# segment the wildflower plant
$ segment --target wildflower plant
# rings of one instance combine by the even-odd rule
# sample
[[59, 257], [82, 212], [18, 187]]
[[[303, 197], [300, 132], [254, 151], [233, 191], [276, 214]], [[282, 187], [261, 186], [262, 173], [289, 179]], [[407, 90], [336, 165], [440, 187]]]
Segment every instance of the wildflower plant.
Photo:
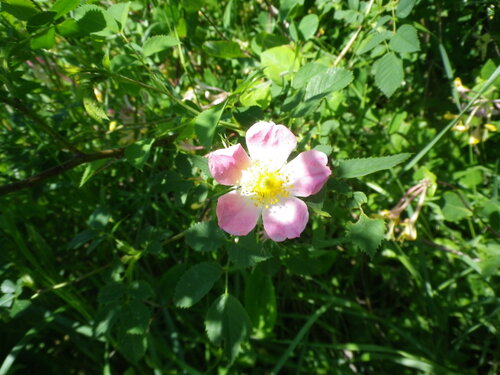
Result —
[[272, 122], [258, 122], [249, 128], [246, 134], [246, 141], [250, 154], [250, 158], [239, 144], [213, 152], [208, 155], [208, 164], [212, 175], [220, 184], [234, 186], [235, 189], [219, 198], [217, 204], [217, 214], [219, 226], [227, 232], [234, 235], [247, 235], [255, 226], [262, 215], [265, 234], [271, 239], [277, 241], [299, 237], [308, 221], [308, 210], [306, 204], [295, 197], [306, 197], [317, 193], [323, 187], [331, 173], [326, 155], [322, 151], [312, 150], [301, 153], [287, 165], [286, 160], [297, 144], [295, 136], [284, 125], [277, 125]]
[[0, 327], [0, 374], [193, 374], [499, 374], [498, 356], [500, 239], [498, 140], [500, 122], [499, 11], [495, 1], [331, 0], [177, 0], [157, 1], [5, 0], [0, 3]]

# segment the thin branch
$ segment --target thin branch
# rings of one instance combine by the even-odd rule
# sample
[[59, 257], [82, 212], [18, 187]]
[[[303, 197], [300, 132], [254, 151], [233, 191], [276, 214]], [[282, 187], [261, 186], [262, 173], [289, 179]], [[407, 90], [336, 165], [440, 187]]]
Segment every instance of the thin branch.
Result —
[[[430, 246], [442, 251], [453, 254], [460, 257], [468, 257], [468, 255], [460, 251], [452, 249], [449, 248], [438, 244], [432, 241], [423, 238], [422, 242]], [[470, 258], [475, 262], [476, 262], [480, 260], [477, 258]]]
[[[88, 163], [93, 161], [110, 158], [123, 158], [125, 148], [117, 148], [113, 149], [108, 149], [89, 154], [79, 153], [69, 160], [61, 164], [46, 170], [38, 174], [23, 180], [6, 185], [0, 187], [0, 196], [4, 195], [23, 189], [31, 187], [47, 179], [61, 174], [82, 164]], [[171, 142], [172, 137], [167, 137], [156, 140], [153, 144], [153, 147], [163, 146]]]
[[[361, 31], [363, 27], [363, 24], [356, 29], [356, 31], [352, 36], [346, 45], [342, 50], [336, 59], [333, 64], [333, 67], [336, 67], [354, 43], [356, 39]], [[369, 14], [371, 9], [374, 2], [374, 0], [370, 0], [370, 2], [368, 5], [364, 15], [363, 23], [364, 23], [365, 19], [368, 15]]]

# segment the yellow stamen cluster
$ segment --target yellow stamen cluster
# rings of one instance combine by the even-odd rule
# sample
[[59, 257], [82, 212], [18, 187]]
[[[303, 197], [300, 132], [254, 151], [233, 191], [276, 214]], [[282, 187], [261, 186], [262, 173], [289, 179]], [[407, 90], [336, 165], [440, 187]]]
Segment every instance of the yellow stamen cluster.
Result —
[[270, 168], [263, 163], [259, 162], [254, 162], [251, 166], [242, 173], [242, 177], [240, 182], [241, 190], [241, 194], [250, 197], [255, 205], [266, 208], [279, 202], [283, 198], [289, 197], [289, 191], [292, 187], [288, 176], [278, 170], [274, 170]]

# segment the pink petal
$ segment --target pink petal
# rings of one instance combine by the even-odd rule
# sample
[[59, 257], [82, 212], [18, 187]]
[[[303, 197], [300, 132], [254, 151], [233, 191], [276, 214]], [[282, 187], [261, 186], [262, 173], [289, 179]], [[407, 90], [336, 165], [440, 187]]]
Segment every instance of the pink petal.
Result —
[[308, 220], [308, 210], [306, 204], [302, 201], [294, 197], [290, 197], [285, 199], [263, 211], [263, 223], [266, 234], [274, 241], [279, 242], [289, 238], [289, 239], [299, 237], [306, 225]]
[[302, 197], [306, 197], [310, 195], [315, 194], [321, 189], [328, 179], [331, 174], [331, 169], [327, 166], [328, 160], [327, 156], [322, 152], [313, 150], [303, 152], [282, 168], [283, 174], [289, 175], [290, 183], [293, 186], [292, 191], [293, 195]]
[[246, 133], [246, 141], [250, 156], [254, 160], [262, 160], [272, 163], [273, 167], [280, 168], [287, 160], [291, 152], [295, 149], [297, 142], [295, 135], [289, 129], [282, 125], [277, 125], [272, 122], [267, 122], [261, 121], [251, 126]]
[[236, 185], [241, 177], [241, 172], [250, 165], [251, 162], [247, 154], [241, 145], [239, 144], [227, 148], [216, 150], [208, 155], [208, 164], [211, 174], [218, 183], [224, 185]]
[[246, 235], [254, 228], [261, 213], [261, 209], [255, 206], [249, 198], [242, 196], [238, 191], [233, 191], [222, 196], [218, 199], [216, 211], [220, 228], [233, 235], [242, 236]]

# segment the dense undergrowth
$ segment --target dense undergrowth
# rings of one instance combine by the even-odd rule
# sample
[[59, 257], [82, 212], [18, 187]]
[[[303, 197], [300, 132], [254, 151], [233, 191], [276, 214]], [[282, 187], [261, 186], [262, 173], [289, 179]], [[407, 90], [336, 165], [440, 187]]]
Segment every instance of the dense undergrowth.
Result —
[[[0, 7], [0, 245], [0, 374], [497, 374], [500, 370], [500, 306], [499, 289], [500, 245], [499, 161], [500, 10], [496, 1], [436, 0], [383, 0], [143, 1], [119, 2], [67, 0], [47, 1], [5, 0]], [[263, 238], [261, 224], [249, 236], [236, 238], [218, 229], [215, 211], [217, 199], [229, 190], [211, 178], [205, 156], [208, 152], [243, 141], [246, 130], [260, 119], [288, 126], [298, 138], [297, 152], [316, 148], [328, 155], [333, 174], [319, 194], [306, 198], [311, 218], [300, 238], [277, 243]]]

